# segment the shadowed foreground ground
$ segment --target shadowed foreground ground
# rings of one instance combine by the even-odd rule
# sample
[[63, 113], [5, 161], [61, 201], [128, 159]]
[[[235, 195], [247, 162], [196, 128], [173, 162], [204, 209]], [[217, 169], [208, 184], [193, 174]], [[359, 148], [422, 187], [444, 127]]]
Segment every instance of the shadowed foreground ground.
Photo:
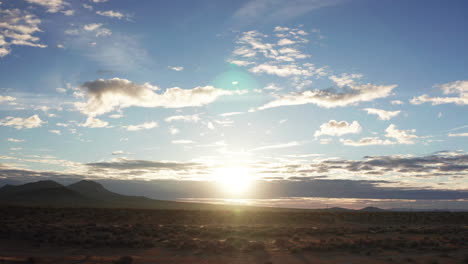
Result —
[[468, 263], [468, 213], [434, 212], [430, 213], [392, 212], [319, 212], [297, 211], [190, 211], [166, 210], [85, 209], [0, 208], [0, 263], [188, 263], [417, 263]]

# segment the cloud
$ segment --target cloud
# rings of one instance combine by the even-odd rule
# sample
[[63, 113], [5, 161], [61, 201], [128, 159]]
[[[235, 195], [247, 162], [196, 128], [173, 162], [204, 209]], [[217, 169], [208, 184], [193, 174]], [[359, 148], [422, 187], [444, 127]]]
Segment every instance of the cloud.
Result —
[[125, 116], [122, 114], [111, 114], [113, 115], [109, 115], [109, 119], [110, 118], [116, 119], [121, 118]]
[[13, 127], [17, 129], [27, 129], [39, 127], [45, 122], [41, 120], [38, 115], [34, 115], [27, 118], [15, 117], [10, 117], [12, 116], [7, 117], [2, 120], [0, 120], [0, 126], [9, 126]]
[[61, 11], [64, 15], [69, 16], [73, 16], [75, 14], [75, 10], [64, 10], [66, 11]]
[[296, 43], [297, 42], [292, 40], [285, 38], [281, 39], [276, 43], [281, 46], [287, 45], [291, 45]]
[[56, 13], [63, 9], [65, 6], [69, 5], [68, 3], [62, 0], [26, 0], [26, 2], [39, 5], [47, 9], [47, 12], [52, 13]]
[[188, 162], [190, 163], [176, 162], [157, 161], [139, 160], [132, 160], [124, 158], [120, 158], [110, 161], [106, 162], [102, 162], [88, 163], [84, 165], [95, 168], [101, 168], [119, 170], [124, 170], [147, 169], [159, 169], [182, 170], [190, 169], [193, 167], [197, 167], [203, 164]]
[[114, 151], [110, 154], [115, 155], [121, 155], [125, 154], [125, 152], [121, 150], [117, 150], [119, 151]]
[[234, 64], [238, 66], [246, 66], [250, 65], [255, 63], [247, 61], [239, 60], [228, 60], [229, 63]]
[[366, 138], [362, 138], [357, 141], [355, 141], [348, 139], [340, 139], [340, 140], [344, 145], [353, 146], [360, 146], [379, 145], [391, 145], [396, 143], [387, 139], [381, 139], [377, 137], [364, 137]]
[[420, 138], [417, 136], [410, 133], [415, 133], [416, 129], [408, 130], [401, 130], [397, 129], [395, 125], [391, 124], [386, 128], [386, 132], [385, 137], [389, 138], [391, 139], [383, 139], [376, 137], [369, 137], [363, 138], [357, 141], [355, 141], [348, 139], [342, 139], [340, 140], [344, 145], [355, 146], [383, 145], [406, 144], [414, 144], [415, 142], [414, 140]]
[[67, 90], [64, 88], [56, 88], [56, 90], [58, 93], [62, 93], [62, 94], [66, 93]]
[[459, 105], [468, 105], [468, 80], [461, 80], [438, 85], [433, 86], [439, 88], [443, 93], [447, 95], [452, 94], [456, 94], [459, 96], [445, 97], [431, 97], [426, 94], [411, 99], [410, 102], [417, 105], [425, 103], [431, 103], [432, 105], [447, 104], [451, 103]]
[[391, 103], [393, 105], [402, 105], [405, 103], [403, 101], [399, 100], [392, 100]]
[[103, 16], [114, 18], [121, 19], [125, 17], [126, 16], [122, 13], [117, 11], [109, 10], [107, 11], [96, 11], [96, 14]]
[[184, 67], [180, 66], [168, 66], [169, 69], [176, 71], [183, 71], [184, 69]]
[[466, 133], [449, 133], [448, 136], [451, 137], [468, 137], [468, 132], [464, 132]]
[[49, 130], [49, 132], [57, 135], [61, 135], [61, 131], [59, 130]]
[[290, 142], [281, 144], [270, 145], [258, 147], [253, 149], [252, 151], [265, 150], [274, 149], [287, 148], [301, 145], [300, 143], [296, 141], [294, 141]]
[[44, 48], [48, 46], [40, 43], [39, 44], [40, 38], [33, 35], [41, 30], [38, 25], [41, 24], [41, 20], [34, 15], [19, 9], [0, 9], [0, 58], [8, 55], [11, 51], [10, 47], [15, 45], [22, 46], [26, 46]]
[[277, 99], [270, 102], [258, 108], [258, 110], [262, 110], [275, 107], [308, 104], [314, 104], [324, 108], [342, 107], [362, 102], [372, 101], [380, 98], [384, 98], [390, 95], [393, 89], [397, 87], [397, 85], [386, 85], [364, 84], [366, 85], [354, 86], [349, 89], [345, 89], [339, 92], [335, 89], [320, 90], [318, 89], [306, 91], [299, 93], [292, 93], [278, 96]]
[[100, 23], [91, 23], [93, 24], [88, 24], [83, 26], [83, 30], [90, 32], [95, 32], [97, 38], [98, 37], [106, 37], [112, 35], [112, 31], [110, 29], [102, 27], [104, 25]]
[[0, 94], [0, 103], [9, 102], [15, 101], [16, 99], [15, 97], [7, 96], [1, 96]]
[[180, 133], [180, 130], [177, 128], [173, 127], [169, 127], [169, 129], [168, 129], [170, 134], [173, 135]]
[[244, 114], [244, 112], [226, 112], [228, 113], [224, 113], [220, 114], [220, 116], [225, 117], [233, 116], [238, 115]]
[[[464, 152], [441, 151], [429, 155], [421, 156], [403, 155], [369, 156], [356, 160], [334, 158], [327, 159], [320, 156], [300, 155], [292, 161], [276, 162], [262, 161], [248, 163], [255, 178], [255, 190], [249, 198], [307, 197], [407, 199], [455, 199], [468, 198], [468, 193], [466, 189], [465, 176], [468, 171], [468, 155]], [[25, 181], [36, 181], [40, 179], [52, 179], [57, 180], [91, 178], [112, 180], [120, 182], [122, 187], [128, 191], [130, 186], [140, 179], [151, 186], [135, 188], [133, 194], [156, 196], [161, 199], [172, 199], [184, 197], [220, 197], [221, 193], [212, 193], [218, 189], [212, 178], [212, 170], [217, 166], [210, 163], [139, 160], [120, 158], [92, 163], [80, 164], [44, 157], [30, 157], [27, 162], [37, 162], [47, 164], [66, 164], [74, 170], [58, 172], [20, 169], [11, 167], [5, 164], [0, 164], [0, 184], [6, 180]], [[1, 160], [19, 160], [13, 157], [0, 156]], [[209, 188], [199, 188], [198, 184], [209, 185]], [[152, 191], [144, 194], [144, 188]]]
[[362, 128], [358, 121], [354, 121], [351, 123], [345, 122], [347, 121], [341, 121], [331, 120], [326, 123], [325, 123], [320, 126], [320, 130], [317, 130], [313, 136], [318, 137], [322, 135], [337, 136], [341, 136], [347, 134], [357, 134], [361, 132]]
[[26, 140], [12, 138], [8, 138], [7, 141], [9, 142], [20, 143], [25, 141]]
[[[468, 155], [463, 152], [448, 152], [444, 151], [424, 156], [395, 155], [385, 156], [367, 156], [359, 160], [335, 159], [317, 160], [303, 164], [297, 163], [286, 163], [282, 164], [265, 162], [252, 164], [259, 170], [266, 169], [261, 174], [271, 180], [255, 180], [255, 192], [250, 193], [248, 198], [313, 197], [338, 198], [414, 199], [418, 200], [467, 199], [468, 195], [465, 186], [461, 184], [468, 170]], [[0, 184], [6, 181], [36, 181], [40, 179], [49, 179], [74, 181], [85, 178], [101, 179], [106, 187], [133, 195], [143, 195], [160, 199], [174, 199], [186, 197], [221, 197], [222, 193], [216, 192], [216, 182], [203, 177], [211, 174], [211, 168], [204, 163], [140, 160], [118, 158], [113, 160], [82, 164], [69, 164], [73, 166], [85, 167], [83, 171], [76, 173], [31, 170], [14, 168], [0, 163]], [[53, 160], [47, 161], [42, 158], [46, 164], [65, 161]], [[423, 184], [434, 182], [427, 179], [432, 179], [436, 182], [434, 186]], [[438, 186], [437, 182], [444, 184], [455, 183], [455, 185], [444, 185]], [[200, 177], [193, 181], [192, 175]], [[0, 159], [9, 159], [2, 155]], [[362, 179], [366, 175], [371, 179]]]
[[380, 109], [372, 108], [366, 108], [362, 110], [368, 111], [366, 112], [369, 114], [373, 114], [377, 115], [380, 120], [389, 120], [394, 117], [395, 117], [400, 114], [401, 111], [388, 111]]
[[244, 92], [238, 91], [229, 91], [220, 89], [210, 86], [198, 87], [191, 89], [183, 89], [176, 87], [166, 89], [162, 94], [155, 93], [159, 88], [148, 83], [141, 85], [137, 84], [125, 79], [114, 78], [112, 79], [100, 79], [85, 83], [79, 87], [86, 92], [87, 98], [87, 102], [79, 102], [74, 105], [83, 113], [90, 116], [100, 115], [108, 112], [133, 106], [146, 107], [180, 108], [185, 107], [196, 107], [205, 105], [213, 102], [219, 97], [223, 95], [228, 95], [241, 94]]
[[340, 75], [339, 76], [335, 75], [330, 76], [329, 79], [333, 81], [338, 87], [342, 87], [349, 86], [351, 87], [355, 85], [356, 81], [356, 79], [360, 79], [364, 76], [361, 74], [352, 74], [344, 73]]
[[311, 76], [313, 73], [307, 69], [300, 68], [299, 66], [295, 65], [282, 65], [264, 64], [260, 64], [249, 69], [250, 72], [257, 73], [264, 73], [272, 75], [276, 75], [282, 77], [286, 77], [298, 75], [300, 76], [304, 75], [305, 76]]
[[342, 1], [336, 0], [330, 0], [326, 1], [316, 0], [277, 0], [273, 1], [269, 0], [250, 0], [235, 12], [230, 20], [235, 24], [241, 26], [246, 26], [258, 23], [263, 23], [285, 21], [304, 15], [314, 10], [339, 3]]
[[390, 124], [385, 131], [386, 131], [386, 137], [392, 138], [396, 139], [397, 143], [402, 144], [414, 144], [414, 139], [418, 139], [418, 136], [410, 134], [416, 132], [416, 130], [415, 129], [409, 130], [398, 130], [394, 124]]
[[158, 123], [153, 121], [151, 122], [147, 122], [140, 124], [136, 125], [132, 125], [126, 126], [124, 127], [128, 130], [126, 131], [136, 131], [152, 129], [153, 128], [158, 127]]
[[192, 140], [187, 140], [182, 139], [178, 140], [172, 140], [171, 143], [174, 144], [191, 144], [196, 143]]
[[199, 114], [195, 114], [193, 115], [179, 115], [167, 117], [165, 120], [166, 122], [181, 121], [188, 122], [192, 122], [196, 123], [201, 120]]
[[88, 117], [85, 123], [81, 124], [79, 125], [83, 127], [96, 128], [101, 128], [106, 127], [110, 124], [108, 122], [89, 116], [91, 117]]

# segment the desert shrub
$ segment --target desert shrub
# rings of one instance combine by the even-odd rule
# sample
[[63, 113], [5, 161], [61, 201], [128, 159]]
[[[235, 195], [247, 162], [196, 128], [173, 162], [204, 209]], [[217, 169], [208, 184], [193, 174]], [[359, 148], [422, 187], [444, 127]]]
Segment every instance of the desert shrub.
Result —
[[33, 257], [28, 257], [25, 262], [25, 263], [29, 264], [33, 264], [37, 263], [37, 259]]
[[130, 256], [124, 256], [122, 257], [112, 263], [116, 264], [132, 264], [133, 262], [133, 258]]
[[264, 251], [265, 249], [265, 244], [263, 242], [259, 241], [250, 241], [247, 245], [244, 250], [248, 252], [257, 251]]

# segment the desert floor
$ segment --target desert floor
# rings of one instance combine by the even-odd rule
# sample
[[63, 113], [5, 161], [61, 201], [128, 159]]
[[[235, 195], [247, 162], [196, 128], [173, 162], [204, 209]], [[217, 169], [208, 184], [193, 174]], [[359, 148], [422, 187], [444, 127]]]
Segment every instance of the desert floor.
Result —
[[297, 211], [187, 211], [163, 210], [95, 209], [0, 208], [0, 263], [85, 263], [89, 264], [110, 263], [124, 264], [131, 263], [207, 263], [262, 263], [344, 263], [425, 263], [429, 264], [444, 263], [468, 263], [468, 214], [441, 212], [426, 213], [396, 212], [319, 212]]

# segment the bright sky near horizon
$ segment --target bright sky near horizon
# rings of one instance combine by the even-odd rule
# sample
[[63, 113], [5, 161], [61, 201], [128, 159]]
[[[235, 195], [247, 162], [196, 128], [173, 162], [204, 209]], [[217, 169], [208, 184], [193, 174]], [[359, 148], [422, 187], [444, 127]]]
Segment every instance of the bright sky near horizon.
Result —
[[[428, 207], [449, 203], [451, 207], [468, 209], [468, 66], [467, 1], [279, 0], [203, 1], [47, 0], [2, 0], [0, 9], [0, 184], [50, 179], [66, 182], [84, 178], [106, 181], [117, 190], [133, 194], [140, 193], [163, 199], [208, 199], [239, 198], [268, 199], [270, 205], [307, 206], [310, 198], [331, 199], [367, 199], [372, 203], [404, 200], [423, 203]], [[131, 187], [122, 187], [122, 179]], [[215, 185], [225, 191], [213, 191]]]

